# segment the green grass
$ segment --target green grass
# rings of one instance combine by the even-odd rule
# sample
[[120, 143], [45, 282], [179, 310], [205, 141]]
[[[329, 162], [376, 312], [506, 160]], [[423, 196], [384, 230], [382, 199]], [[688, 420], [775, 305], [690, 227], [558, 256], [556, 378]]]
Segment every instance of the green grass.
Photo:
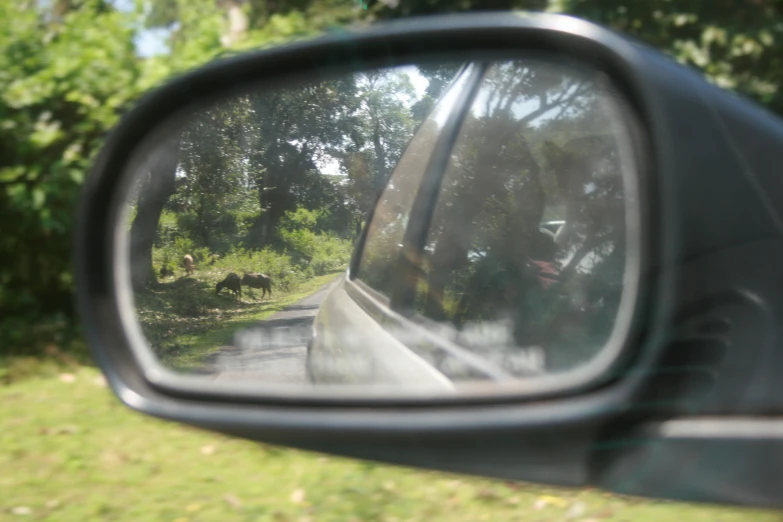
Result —
[[200, 521], [349, 522], [401, 521], [447, 522], [514, 521], [596, 521], [756, 522], [781, 520], [780, 514], [621, 497], [593, 490], [572, 490], [517, 484], [372, 464], [262, 445], [190, 429], [142, 416], [124, 407], [110, 394], [96, 370], [84, 367], [71, 374], [25, 380], [0, 389], [0, 521], [39, 520], [83, 522], [101, 520], [196, 522]]
[[160, 288], [136, 295], [137, 314], [146, 337], [163, 364], [171, 368], [183, 371], [200, 367], [204, 358], [214, 352], [231, 339], [233, 333], [256, 323], [260, 320], [313, 293], [338, 276], [343, 270], [334, 271], [325, 275], [310, 278], [305, 281], [282, 290], [273, 284], [273, 297], [261, 298], [261, 291], [243, 287], [242, 301], [235, 301], [226, 289], [219, 296], [215, 291], [215, 284], [224, 278], [228, 270], [216, 268], [197, 272], [193, 277], [183, 277], [163, 284]]

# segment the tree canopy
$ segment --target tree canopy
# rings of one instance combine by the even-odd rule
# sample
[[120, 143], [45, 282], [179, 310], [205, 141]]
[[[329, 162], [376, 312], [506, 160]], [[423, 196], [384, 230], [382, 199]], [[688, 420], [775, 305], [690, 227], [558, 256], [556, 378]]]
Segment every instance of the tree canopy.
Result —
[[[108, 131], [141, 93], [178, 73], [224, 55], [383, 20], [414, 15], [471, 10], [512, 9], [545, 10], [568, 13], [602, 23], [656, 46], [676, 59], [703, 72], [711, 82], [749, 97], [783, 115], [783, 23], [783, 0], [652, 0], [645, 2], [625, 0], [325, 0], [56, 0], [49, 2], [0, 0], [0, 235], [0, 317], [0, 345], [28, 351], [27, 325], [56, 317], [73, 323], [73, 280], [70, 263], [73, 216], [78, 191], [91, 162]], [[308, 133], [294, 123], [307, 115], [297, 113], [291, 100], [248, 99], [236, 102], [270, 117], [249, 122], [227, 121], [220, 134], [200, 135], [197, 127], [188, 128], [173, 147], [185, 150], [201, 139], [211, 144], [198, 152], [208, 155], [236, 144], [231, 133], [243, 133], [242, 150], [258, 159], [258, 169], [222, 162], [217, 156], [201, 158], [219, 168], [219, 178], [192, 165], [187, 177], [174, 175], [171, 197], [162, 206], [180, 205], [182, 226], [191, 230], [221, 230], [219, 237], [201, 234], [201, 241], [218, 250], [228, 237], [245, 237], [249, 245], [269, 242], [269, 226], [294, 209], [283, 194], [307, 186], [308, 207], [326, 208], [336, 200], [328, 191], [342, 191], [349, 208], [332, 208], [318, 218], [336, 230], [357, 218], [372, 202], [367, 197], [384, 182], [405, 144], [403, 140], [377, 140], [391, 129], [399, 137], [419, 126], [451, 71], [420, 70], [429, 79], [428, 90], [411, 112], [386, 105], [382, 89], [403, 88], [392, 79], [367, 77], [350, 88], [319, 92], [320, 85], [304, 95], [323, 103], [320, 110], [309, 111]], [[321, 176], [322, 189], [311, 189], [314, 169], [327, 157], [339, 162], [345, 185]], [[152, 28], [167, 35], [165, 42], [149, 54], [141, 54], [138, 40]], [[281, 121], [297, 139], [284, 142], [269, 139], [263, 122]], [[352, 114], [327, 113], [336, 96], [355, 97]], [[361, 118], [361, 132], [347, 140], [335, 140], [340, 125], [350, 123], [352, 118]], [[304, 150], [309, 158], [297, 164], [286, 160], [287, 176], [270, 169], [276, 157], [294, 158]], [[214, 202], [197, 198], [200, 193], [225, 195], [220, 207], [230, 209], [230, 218], [215, 212]], [[250, 187], [240, 198], [223, 185]], [[203, 118], [227, 117], [226, 107], [221, 114], [202, 114]]]
[[[156, 283], [151, 254], [153, 245], [172, 244], [180, 238], [190, 248], [202, 248], [220, 256], [237, 247], [255, 249], [268, 247], [291, 248], [296, 257], [310, 257], [291, 235], [301, 227], [292, 224], [311, 221], [310, 231], [330, 234], [343, 239], [355, 239], [365, 217], [414, 132], [414, 106], [420, 101], [409, 75], [415, 67], [374, 70], [274, 89], [244, 92], [192, 112], [150, 156], [171, 161], [146, 161], [138, 175], [131, 234], [134, 257], [134, 284], [139, 291]], [[165, 211], [177, 220], [176, 233], [164, 231], [166, 220], [161, 218]]]

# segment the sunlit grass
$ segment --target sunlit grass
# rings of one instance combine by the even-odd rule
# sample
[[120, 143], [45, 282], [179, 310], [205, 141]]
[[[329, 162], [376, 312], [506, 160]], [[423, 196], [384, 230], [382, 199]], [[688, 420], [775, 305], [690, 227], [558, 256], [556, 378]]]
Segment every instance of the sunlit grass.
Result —
[[85, 368], [68, 375], [31, 379], [0, 389], [0, 521], [36, 520], [85, 522], [101, 520], [204, 522], [263, 521], [405, 522], [550, 521], [594, 521], [759, 522], [780, 520], [780, 514], [621, 497], [593, 490], [570, 490], [406, 469], [261, 445], [183, 427], [136, 414], [119, 403], [107, 390], [97, 370]]

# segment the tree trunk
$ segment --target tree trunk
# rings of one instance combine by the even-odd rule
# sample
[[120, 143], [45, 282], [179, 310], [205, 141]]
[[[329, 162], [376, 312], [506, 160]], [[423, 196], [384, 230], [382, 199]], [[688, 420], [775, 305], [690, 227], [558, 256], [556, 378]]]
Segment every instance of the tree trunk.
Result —
[[131, 227], [130, 236], [131, 275], [133, 288], [138, 292], [158, 283], [152, 264], [152, 250], [157, 231], [158, 222], [165, 205], [175, 190], [175, 174], [178, 163], [179, 141], [178, 134], [152, 153], [152, 158], [149, 164], [149, 173], [147, 179], [141, 188], [138, 199], [137, 214]]
[[388, 178], [386, 164], [386, 152], [381, 141], [380, 123], [376, 121], [374, 127], [372, 138], [373, 144], [375, 150], [376, 172], [375, 186], [374, 189], [379, 192], [385, 187]]
[[199, 232], [204, 246], [211, 249], [210, 238], [210, 226], [205, 222], [206, 206], [206, 195], [202, 190], [199, 194], [199, 205], [196, 213]]
[[253, 224], [248, 232], [249, 245], [262, 249], [267, 243], [268, 237], [269, 215], [269, 204], [267, 192], [273, 188], [268, 186], [268, 171], [265, 171], [257, 180], [257, 189], [259, 209], [259, 213]]

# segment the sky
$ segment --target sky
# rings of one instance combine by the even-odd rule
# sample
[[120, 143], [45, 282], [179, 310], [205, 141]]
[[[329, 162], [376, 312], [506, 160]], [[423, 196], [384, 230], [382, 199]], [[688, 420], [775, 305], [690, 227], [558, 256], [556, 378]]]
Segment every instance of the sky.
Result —
[[135, 39], [135, 43], [138, 54], [144, 58], [161, 54], [168, 52], [168, 47], [167, 42], [168, 38], [171, 33], [171, 29], [167, 28], [157, 28], [155, 29], [146, 29], [139, 32]]
[[[143, 29], [138, 32], [135, 41], [137, 52], [140, 57], [148, 57], [168, 52], [167, 40], [172, 30], [171, 28], [157, 28], [155, 29]], [[134, 0], [113, 0], [112, 3], [119, 10], [127, 12], [133, 11], [135, 7]]]

